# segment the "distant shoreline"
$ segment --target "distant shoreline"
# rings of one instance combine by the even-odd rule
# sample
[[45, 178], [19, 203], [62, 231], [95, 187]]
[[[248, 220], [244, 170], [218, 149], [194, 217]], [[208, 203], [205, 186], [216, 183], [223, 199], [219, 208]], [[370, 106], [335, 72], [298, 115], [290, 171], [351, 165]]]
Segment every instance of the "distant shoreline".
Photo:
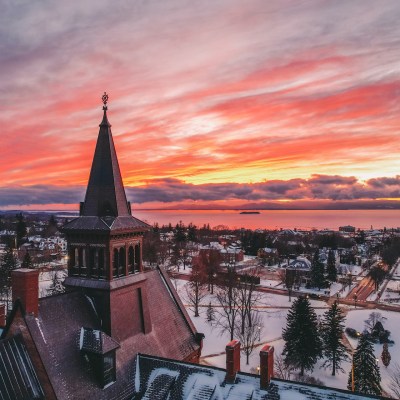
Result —
[[[352, 208], [350, 207], [342, 208], [338, 207], [334, 208], [329, 207], [313, 208], [259, 208], [255, 209], [237, 208], [137, 208], [133, 207], [132, 210], [141, 212], [142, 211], [189, 211], [193, 212], [200, 211], [229, 211], [249, 213], [259, 213], [263, 211], [332, 211], [393, 211], [400, 210], [400, 205], [397, 207], [386, 208], [380, 207], [356, 207]], [[61, 213], [77, 215], [79, 213], [77, 209], [76, 211], [63, 209], [35, 210], [16, 209], [8, 210], [4, 210], [0, 209], [0, 213], [6, 214], [19, 213], [19, 212], [36, 214], [43, 213]]]

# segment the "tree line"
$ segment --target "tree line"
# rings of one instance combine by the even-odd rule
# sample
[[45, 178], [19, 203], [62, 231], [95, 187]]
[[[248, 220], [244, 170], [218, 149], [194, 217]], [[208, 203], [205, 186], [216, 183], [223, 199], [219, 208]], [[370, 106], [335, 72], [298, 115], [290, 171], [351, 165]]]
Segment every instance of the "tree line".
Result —
[[[283, 360], [286, 370], [300, 370], [299, 377], [303, 376], [305, 371], [312, 371], [317, 361], [322, 358], [324, 359], [322, 366], [331, 369], [333, 377], [338, 371], [345, 372], [342, 366], [344, 361], [351, 361], [351, 367], [348, 380], [348, 389], [359, 393], [377, 395], [382, 393], [380, 372], [369, 336], [365, 334], [361, 335], [357, 347], [353, 353], [351, 358], [343, 342], [345, 316], [336, 302], [325, 312], [320, 322], [307, 297], [297, 297], [288, 313], [286, 326], [283, 330], [282, 336], [285, 342], [283, 353]], [[387, 358], [387, 354], [381, 356]]]

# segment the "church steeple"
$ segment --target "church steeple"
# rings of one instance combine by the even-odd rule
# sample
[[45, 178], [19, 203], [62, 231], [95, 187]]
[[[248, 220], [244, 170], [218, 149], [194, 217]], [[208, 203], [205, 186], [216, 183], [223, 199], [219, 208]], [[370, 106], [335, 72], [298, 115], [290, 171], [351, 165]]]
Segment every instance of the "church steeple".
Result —
[[[69, 277], [67, 281], [69, 285], [81, 286], [84, 282], [81, 278], [93, 280], [105, 280], [109, 281], [142, 272], [142, 237], [144, 232], [150, 228], [147, 224], [131, 216], [130, 204], [127, 200], [123, 184], [111, 131], [111, 126], [107, 117], [107, 106], [108, 96], [105, 92], [102, 98], [104, 104], [103, 108], [104, 114], [101, 122], [85, 198], [80, 207], [80, 216], [64, 225], [63, 230], [67, 237], [69, 256]], [[71, 278], [80, 276], [79, 280]]]
[[130, 207], [127, 201], [121, 175], [114, 144], [110, 124], [107, 117], [107, 108], [108, 96], [105, 92], [102, 98], [104, 104], [103, 108], [104, 112], [103, 119], [98, 127], [100, 127], [86, 194], [85, 199], [81, 207], [81, 216], [87, 216], [110, 217], [126, 216], [130, 215]]

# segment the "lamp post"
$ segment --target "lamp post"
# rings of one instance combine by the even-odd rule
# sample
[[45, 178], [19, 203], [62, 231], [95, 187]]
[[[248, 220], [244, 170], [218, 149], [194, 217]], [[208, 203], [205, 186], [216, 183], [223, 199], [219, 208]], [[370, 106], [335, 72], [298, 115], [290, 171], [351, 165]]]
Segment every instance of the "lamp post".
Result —
[[261, 339], [261, 334], [260, 336], [261, 332], [261, 326], [256, 327], [258, 328], [258, 340], [260, 343]]

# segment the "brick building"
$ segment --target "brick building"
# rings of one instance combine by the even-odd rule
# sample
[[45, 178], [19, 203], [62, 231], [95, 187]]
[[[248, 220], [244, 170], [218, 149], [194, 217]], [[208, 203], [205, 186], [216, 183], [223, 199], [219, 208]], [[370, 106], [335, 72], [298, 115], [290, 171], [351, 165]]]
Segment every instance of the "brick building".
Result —
[[133, 217], [124, 190], [105, 102], [103, 109], [104, 113], [101, 123], [85, 198], [80, 207], [80, 215], [62, 227], [68, 241], [68, 276], [65, 281], [66, 293], [38, 299], [38, 271], [22, 269], [13, 272], [13, 308], [1, 337], [0, 354], [13, 361], [2, 364], [1, 373], [5, 384], [0, 386], [0, 399], [130, 399], [134, 392], [134, 371], [135, 357], [139, 352], [188, 362], [199, 362], [203, 335], [197, 332], [167, 276], [162, 269], [144, 271], [142, 263], [142, 247], [143, 233], [149, 228], [147, 224]]

